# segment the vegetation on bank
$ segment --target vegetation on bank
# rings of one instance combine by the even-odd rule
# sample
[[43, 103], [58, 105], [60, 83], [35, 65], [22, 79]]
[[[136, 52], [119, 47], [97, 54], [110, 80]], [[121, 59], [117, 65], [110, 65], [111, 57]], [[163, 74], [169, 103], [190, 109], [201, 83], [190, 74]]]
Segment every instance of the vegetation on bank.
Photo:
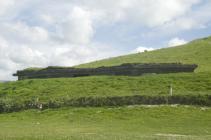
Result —
[[11, 112], [15, 112], [30, 109], [37, 109], [42, 110], [54, 108], [69, 107], [116, 107], [130, 105], [170, 105], [174, 104], [187, 105], [192, 105], [207, 106], [211, 107], [211, 95], [185, 95], [163, 96], [141, 96], [135, 95], [137, 96], [121, 96], [117, 97], [113, 96], [109, 97], [84, 97], [72, 99], [66, 98], [54, 100], [50, 100], [46, 102], [42, 102], [36, 99], [27, 100], [23, 102], [20, 102], [15, 100], [8, 102], [4, 100], [0, 101], [0, 113]]

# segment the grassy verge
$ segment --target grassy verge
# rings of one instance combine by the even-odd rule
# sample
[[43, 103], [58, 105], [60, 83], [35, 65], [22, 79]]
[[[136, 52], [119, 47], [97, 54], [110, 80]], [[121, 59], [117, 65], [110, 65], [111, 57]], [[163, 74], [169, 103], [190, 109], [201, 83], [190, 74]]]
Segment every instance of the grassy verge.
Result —
[[176, 140], [207, 140], [211, 139], [211, 108], [205, 108], [181, 106], [127, 106], [129, 107], [107, 108], [68, 108], [40, 111], [34, 110], [30, 110], [18, 113], [0, 114], [0, 139], [9, 140], [24, 140], [28, 139], [35, 140], [92, 140], [108, 140], [106, 139], [115, 140], [129, 140], [131, 139], [138, 140], [142, 139], [147, 140], [167, 140], [171, 139]]

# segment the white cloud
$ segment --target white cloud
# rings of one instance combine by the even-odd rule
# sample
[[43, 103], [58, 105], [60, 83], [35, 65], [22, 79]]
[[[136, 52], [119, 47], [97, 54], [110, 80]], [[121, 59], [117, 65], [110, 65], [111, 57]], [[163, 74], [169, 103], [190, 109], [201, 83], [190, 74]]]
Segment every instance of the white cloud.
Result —
[[14, 5], [14, 0], [0, 0], [0, 16], [4, 14], [6, 11], [7, 13], [7, 9], [8, 10], [10, 6]]
[[0, 34], [6, 38], [9, 42], [28, 43], [38, 43], [36, 42], [42, 43], [48, 40], [48, 31], [43, 28], [39, 26], [29, 26], [26, 24], [22, 22], [19, 21], [15, 23], [6, 23], [0, 24], [0, 28], [1, 32]]
[[[106, 31], [106, 26], [118, 27], [120, 23], [124, 23], [129, 26], [146, 27], [150, 29], [156, 29], [156, 36], [157, 36], [167, 31], [170, 35], [179, 31], [189, 30], [198, 27], [206, 27], [206, 23], [210, 20], [210, 5], [202, 7], [199, 12], [192, 12], [192, 6], [201, 2], [201, 0], [124, 0], [80, 0], [76, 1], [56, 0], [37, 1], [29, 0], [0, 0], [0, 69], [0, 79], [11, 79], [11, 73], [15, 72], [18, 69], [35, 66], [61, 65], [70, 66], [94, 60], [117, 55], [122, 53], [113, 46], [112, 42], [108, 45], [102, 41], [103, 42], [98, 42], [96, 39], [95, 33], [102, 29]], [[178, 38], [174, 38], [169, 43], [170, 46], [185, 43], [186, 41]], [[132, 52], [142, 52], [145, 50], [152, 50], [154, 49], [140, 46]], [[108, 33], [104, 38], [111, 36]]]
[[140, 46], [138, 47], [130, 53], [138, 53], [147, 51], [151, 51], [155, 49], [153, 48], [151, 48]]
[[70, 42], [70, 43], [77, 44], [83, 44], [81, 45], [87, 44], [90, 42], [93, 35], [93, 30], [91, 17], [89, 11], [87, 11], [79, 7], [74, 7], [70, 14], [68, 15], [67, 19], [62, 25], [62, 30], [64, 37], [64, 39]]
[[174, 36], [179, 33], [183, 32], [187, 32], [193, 30], [197, 30], [204, 29], [208, 27], [211, 21], [211, 14], [210, 9], [211, 5], [211, 1], [207, 1], [205, 2], [193, 10], [193, 9], [188, 10], [187, 12], [182, 15], [175, 18], [167, 22], [162, 25], [155, 28], [148, 33], [146, 33], [146, 36], [153, 37], [157, 36], [158, 31], [159, 32], [159, 36]]
[[71, 66], [75, 65], [92, 61], [99, 59], [108, 58], [106, 57], [116, 56], [120, 55], [120, 53], [111, 47], [104, 44], [95, 43], [91, 43], [91, 44], [85, 46], [81, 45], [74, 45], [64, 44], [63, 46], [57, 47], [56, 47], [54, 51], [50, 52], [51, 55], [47, 58], [52, 61], [49, 62], [49, 65], [54, 65], [67, 66]]
[[[45, 67], [50, 65], [65, 66], [71, 66], [86, 62], [92, 61], [97, 59], [101, 59], [110, 56], [114, 56], [118, 54], [118, 53], [110, 47], [103, 44], [97, 43], [83, 42], [84, 40], [81, 42], [65, 41], [61, 41], [55, 40], [49, 32], [41, 27], [36, 26], [36, 27], [33, 26], [31, 27], [25, 24], [18, 22], [18, 23], [8, 24], [12, 27], [2, 29], [2, 34], [6, 38], [0, 37], [0, 69], [3, 73], [0, 73], [0, 79], [4, 80], [13, 79], [12, 75], [17, 69], [21, 69], [29, 67]], [[57, 36], [58, 39], [61, 36]], [[8, 27], [7, 25], [3, 27]], [[84, 43], [85, 45], [81, 44]]]
[[91, 0], [87, 1], [83, 0], [77, 2], [81, 5], [82, 5], [92, 11], [99, 13], [98, 16], [100, 15], [103, 20], [110, 21], [110, 22], [123, 21], [128, 21], [146, 25], [147, 26], [152, 27], [159, 26], [174, 19], [187, 13], [191, 8], [191, 6], [200, 2], [200, 0], [169, 0], [167, 1], [159, 0], [114, 0], [116, 1], [110, 0]]
[[174, 19], [187, 13], [191, 8], [191, 6], [199, 2], [199, 0], [167, 0], [169, 1], [157, 0], [156, 2], [154, 0], [150, 0], [146, 1], [142, 1], [136, 5], [140, 7], [142, 5], [143, 7], [138, 10], [137, 13], [135, 18], [138, 19], [140, 19], [143, 23], [144, 21], [146, 25], [151, 27], [160, 26], [166, 23], [167, 22], [174, 20]]
[[41, 15], [40, 15], [39, 19], [40, 18], [42, 21], [46, 23], [51, 24], [55, 22], [52, 16], [45, 14]]
[[196, 29], [205, 28], [206, 27], [205, 23], [207, 22], [203, 22], [199, 20], [197, 20], [201, 18], [185, 17], [181, 17], [177, 19], [176, 19], [164, 24], [163, 25], [159, 27], [155, 30], [150, 33], [147, 34], [151, 36], [151, 37], [153, 36], [157, 36], [158, 31], [159, 32], [161, 37], [162, 36], [174, 35], [181, 32], [186, 31], [193, 30], [191, 29]]
[[170, 47], [182, 45], [186, 44], [188, 42], [186, 40], [182, 39], [176, 37], [176, 38], [171, 39], [168, 43], [168, 47]]
[[46, 59], [43, 53], [39, 51], [26, 46], [19, 46], [21, 47], [16, 47], [11, 50], [13, 51], [10, 51], [9, 56], [10, 60], [14, 62], [15, 63], [16, 63], [25, 67], [28, 66], [35, 66], [33, 67], [40, 66], [45, 66], [47, 61], [46, 60]]

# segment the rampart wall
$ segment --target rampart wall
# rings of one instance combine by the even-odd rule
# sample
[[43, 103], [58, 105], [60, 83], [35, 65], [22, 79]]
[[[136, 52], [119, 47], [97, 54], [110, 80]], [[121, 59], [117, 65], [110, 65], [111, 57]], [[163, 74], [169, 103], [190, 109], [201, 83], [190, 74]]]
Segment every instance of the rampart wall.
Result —
[[52, 67], [48, 67], [43, 69], [37, 70], [27, 70], [17, 71], [17, 73], [13, 75], [18, 77], [19, 80], [29, 79], [44, 78], [49, 78], [70, 77], [79, 77], [83, 76], [104, 75], [114, 75], [133, 76], [137, 76], [149, 73], [154, 73], [158, 74], [165, 73], [169, 73], [190, 72], [194, 72], [194, 71], [197, 67], [198, 66], [194, 64], [190, 64], [170, 63], [163, 63], [157, 64], [159, 63], [143, 64], [135, 63], [132, 63], [128, 64], [124, 64], [117, 66], [106, 67], [92, 68], [75, 68], [71, 67], [71, 68]]

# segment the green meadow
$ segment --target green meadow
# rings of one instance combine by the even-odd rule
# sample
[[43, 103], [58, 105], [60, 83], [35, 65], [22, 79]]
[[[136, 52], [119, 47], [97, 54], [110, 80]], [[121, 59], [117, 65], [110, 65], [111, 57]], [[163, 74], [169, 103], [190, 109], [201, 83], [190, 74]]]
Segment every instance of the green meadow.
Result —
[[9, 140], [82, 140], [106, 140], [110, 139], [117, 140], [159, 140], [207, 140], [211, 139], [211, 108], [202, 107], [180, 106], [124, 106], [126, 107], [106, 108], [64, 108], [52, 110], [46, 110], [42, 111], [36, 110], [29, 110], [16, 113], [0, 114], [0, 139]]

